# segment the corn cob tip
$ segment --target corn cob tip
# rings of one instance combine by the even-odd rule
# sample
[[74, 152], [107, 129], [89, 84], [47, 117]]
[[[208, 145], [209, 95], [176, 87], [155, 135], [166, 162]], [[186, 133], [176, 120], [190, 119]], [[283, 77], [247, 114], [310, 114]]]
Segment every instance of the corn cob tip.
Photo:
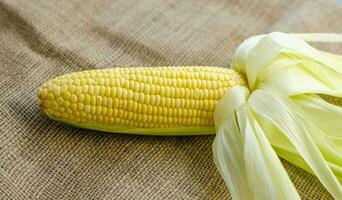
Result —
[[51, 81], [48, 81], [40, 86], [37, 93], [38, 99], [38, 108], [41, 113], [41, 114], [49, 116], [52, 114], [53, 114], [51, 105], [52, 106], [56, 108], [58, 107], [54, 104], [56, 98], [58, 98], [56, 94], [54, 94], [52, 87], [56, 88], [53, 90], [57, 90], [60, 89], [59, 86], [52, 84]]

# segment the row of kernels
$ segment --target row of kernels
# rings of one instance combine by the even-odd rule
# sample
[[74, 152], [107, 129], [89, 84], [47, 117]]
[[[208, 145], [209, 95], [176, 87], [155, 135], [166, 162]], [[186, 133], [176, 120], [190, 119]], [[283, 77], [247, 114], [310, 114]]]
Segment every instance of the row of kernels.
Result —
[[[148, 104], [135, 102], [131, 100], [124, 100], [108, 98], [97, 96], [91, 96], [90, 101], [88, 102], [78, 102], [74, 100], [70, 101], [66, 101], [59, 97], [55, 100], [46, 100], [43, 102], [45, 107], [49, 107], [55, 110], [59, 109], [61, 112], [66, 110], [77, 111], [83, 110], [88, 113], [95, 113], [107, 115], [107, 109], [110, 116], [114, 112], [115, 117], [117, 110], [121, 110], [130, 111], [137, 113], [144, 113], [153, 114], [157, 115], [161, 113], [165, 116], [193, 116], [200, 115], [201, 112], [206, 114], [207, 110], [212, 111], [217, 101], [211, 100], [199, 101], [188, 99], [172, 99], [168, 98], [166, 101], [162, 101], [166, 98], [162, 98], [159, 106]], [[203, 114], [200, 116], [205, 117], [205, 114]], [[86, 95], [87, 98], [90, 95]]]
[[224, 80], [229, 77], [240, 76], [234, 70], [221, 68], [215, 69], [209, 68], [207, 71], [206, 68], [147, 68], [145, 69], [137, 67], [139, 68], [118, 68], [90, 71], [78, 72], [59, 77], [59, 79], [67, 78], [71, 79], [84, 78], [105, 78], [103, 79], [112, 78], [116, 78], [120, 77], [129, 78], [135, 79], [135, 77], [144, 77], [148, 76], [170, 78], [198, 78], [203, 79]]
[[115, 68], [99, 70], [93, 70], [73, 73], [63, 76], [65, 78], [86, 78], [103, 77], [103, 78], [123, 76], [129, 74], [137, 74], [151, 76], [175, 77], [190, 78], [194, 78], [191, 76], [196, 74], [200, 77], [207, 79], [211, 76], [215, 76], [211, 78], [217, 79], [216, 78], [220, 79], [221, 75], [225, 74], [229, 74], [233, 75], [237, 73], [233, 70], [225, 68], [209, 67], [156, 67], [158, 68], [141, 67], [127, 68], [117, 67]]
[[[60, 97], [59, 96], [56, 100], [59, 105], [63, 105], [67, 107], [71, 103], [81, 103], [85, 105], [113, 107], [114, 108], [130, 108], [133, 110], [138, 106], [146, 105], [151, 106], [155, 106], [175, 108], [181, 108], [205, 110], [213, 110], [218, 100], [214, 99], [209, 99], [205, 100], [199, 99], [170, 98], [161, 97], [158, 95], [145, 95], [142, 93], [138, 94], [134, 93], [133, 98], [126, 98], [122, 99], [109, 97], [104, 97], [92, 95], [84, 94], [75, 95], [75, 94], [70, 95], [70, 99], [66, 100]], [[54, 102], [54, 99], [50, 100]]]
[[141, 115], [137, 115], [134, 120], [126, 118], [111, 117], [107, 116], [97, 115], [85, 115], [81, 116], [81, 115], [77, 116], [67, 115], [68, 116], [63, 116], [72, 120], [80, 120], [80, 122], [88, 122], [103, 123], [107, 123], [126, 126], [128, 125], [131, 127], [173, 127], [196, 126], [213, 126], [213, 120], [209, 119], [196, 117], [190, 118], [165, 117], [161, 116]]
[[57, 108], [58, 106], [66, 108], [70, 107], [73, 111], [76, 107], [76, 106], [80, 108], [92, 106], [96, 106], [121, 109], [120, 108], [139, 112], [146, 107], [149, 108], [154, 109], [154, 107], [180, 109], [186, 109], [209, 110], [213, 110], [218, 100], [212, 99], [203, 100], [199, 99], [170, 98], [161, 97], [158, 95], [145, 95], [142, 93], [138, 94], [134, 93], [133, 98], [126, 98], [122, 99], [102, 96], [98, 96], [85, 94], [78, 94], [80, 95], [71, 94], [69, 99], [67, 100], [61, 97], [57, 97], [56, 100], [53, 95], [49, 93], [46, 101], [44, 101], [47, 107]]
[[74, 103], [70, 104], [70, 107], [66, 107], [55, 105], [54, 106], [55, 102], [52, 102], [52, 106], [50, 108], [56, 111], [61, 112], [73, 113], [76, 112], [82, 112], [99, 115], [118, 117], [122, 117], [126, 118], [125, 114], [130, 116], [143, 115], [147, 114], [157, 116], [190, 117], [199, 117], [203, 118], [212, 117], [212, 112], [203, 111], [194, 109], [176, 109], [161, 107], [153, 107], [149, 105], [140, 105], [135, 108], [137, 109], [121, 108], [123, 109], [114, 108], [110, 108], [102, 106], [96, 106], [84, 105], [81, 103], [76, 104]]
[[[193, 80], [200, 81], [198, 80], [217, 81], [227, 81], [235, 77], [230, 77], [230, 76], [226, 74], [212, 73], [190, 73], [183, 72], [185, 73], [184, 75], [176, 76], [171, 76], [169, 77], [162, 74], [160, 75], [151, 75], [151, 76], [139, 74], [128, 74], [121, 77], [127, 80], [129, 80], [148, 83], [155, 84], [166, 84], [172, 82], [176, 80], [185, 80], [190, 81], [188, 80]], [[182, 74], [181, 72], [178, 73]]]
[[189, 66], [177, 66], [173, 67], [145, 67], [125, 68], [114, 68], [110, 70], [118, 70], [128, 72], [134, 72], [138, 70], [142, 72], [143, 73], [150, 73], [163, 71], [167, 73], [172, 72], [178, 71], [183, 72], [225, 72], [232, 69], [225, 68], [213, 67], [201, 66], [203, 67]]
[[129, 124], [135, 127], [147, 127], [143, 124], [153, 124], [154, 127], [161, 127], [178, 126], [180, 127], [185, 125], [190, 126], [188, 125], [196, 126], [200, 125], [201, 126], [210, 126], [214, 124], [212, 118], [190, 117], [172, 117], [152, 115], [142, 114], [144, 115], [134, 114], [128, 114], [124, 111], [118, 112], [122, 117], [109, 116], [97, 114], [97, 113], [93, 114], [87, 113], [83, 111], [76, 111], [71, 113], [52, 110], [49, 109], [48, 112], [52, 115], [56, 117], [61, 117], [67, 119], [73, 120], [76, 122], [89, 122], [104, 123], [114, 123], [118, 125], [127, 125]]
[[154, 77], [169, 79], [174, 79], [178, 78], [183, 79], [200, 79], [205, 80], [203, 79], [210, 80], [221, 80], [219, 81], [227, 80], [228, 77], [226, 75], [217, 73], [201, 72], [195, 72], [175, 71], [167, 71], [161, 70], [163, 71], [152, 71], [151, 73], [145, 72], [134, 71], [134, 74], [128, 74], [122, 75], [126, 78], [127, 78], [138, 81], [151, 81], [151, 78]]
[[[188, 117], [192, 117], [196, 116], [204, 118], [209, 117], [211, 117], [213, 113], [212, 111], [208, 111], [193, 109], [176, 109], [164, 107], [159, 107], [147, 105], [139, 105], [130, 109], [129, 107], [125, 108], [110, 108], [103, 106], [93, 106], [87, 105], [83, 106], [83, 104], [73, 104], [71, 105], [76, 105], [69, 108], [73, 111], [79, 110], [77, 111], [84, 111], [87, 113], [95, 114], [112, 116], [123, 117], [122, 115], [123, 113], [127, 113], [129, 115], [135, 115], [146, 114], [160, 116], [169, 116]], [[64, 111], [64, 107], [60, 107], [63, 108]]]
[[[75, 92], [79, 92], [83, 90], [88, 90], [93, 93], [96, 90], [100, 90], [100, 88], [113, 87], [117, 87], [129, 89], [142, 92], [144, 91], [148, 92], [150, 88], [153, 93], [153, 86], [157, 92], [161, 87], [176, 88], [188, 88], [211, 89], [216, 89], [224, 87], [234, 86], [237, 82], [234, 80], [221, 81], [213, 80], [187, 79], [173, 79], [159, 78], [153, 77], [151, 81], [136, 81], [129, 79], [100, 79], [101, 81], [97, 81], [98, 79], [80, 79], [82, 80], [86, 80], [84, 84], [74, 84], [76, 83], [61, 84], [63, 88], [60, 89], [64, 90], [68, 89], [71, 93]], [[75, 79], [76, 82], [80, 82], [79, 79]], [[55, 88], [58, 89], [58, 87]]]
[[[222, 97], [227, 89], [227, 88], [210, 89], [206, 89], [192, 88], [194, 89], [184, 88], [163, 86], [153, 85], [148, 85], [144, 84], [142, 87], [136, 88], [132, 90], [120, 87], [91, 86], [93, 85], [75, 88], [71, 86], [64, 89], [66, 87], [64, 86], [60, 89], [58, 95], [53, 93], [47, 95], [48, 98], [54, 98], [54, 96], [62, 96], [65, 100], [69, 100], [69, 98], [73, 98], [72, 95], [83, 99], [85, 94], [105, 97], [120, 98], [124, 98], [133, 99], [137, 101], [145, 96], [158, 96], [168, 98], [183, 98], [190, 99], [188, 98], [199, 99], [218, 99]], [[137, 92], [136, 89], [140, 89]]]
[[[178, 98], [185, 99], [212, 99], [217, 100], [221, 98], [227, 89], [221, 88], [214, 90], [202, 89], [195, 88], [195, 89], [153, 86], [145, 86], [145, 90], [139, 93], [138, 92], [119, 87], [89, 86], [80, 87], [75, 91], [74, 89], [68, 90], [73, 87], [68, 87], [62, 86], [56, 95], [55, 91], [49, 92], [44, 88], [40, 94], [43, 99], [53, 100], [60, 96], [65, 100], [69, 100], [74, 103], [79, 102], [86, 102], [86, 104], [96, 104], [100, 105], [102, 103], [94, 103], [103, 99], [112, 98], [127, 99], [149, 104], [150, 103], [154, 104], [155, 101], [158, 106], [160, 101], [170, 101], [169, 98], [176, 98], [176, 102]], [[94, 100], [91, 101], [90, 97]]]
[[[110, 107], [117, 108], [126, 108], [134, 110], [139, 106], [154, 106], [174, 108], [185, 108], [189, 109], [208, 110], [213, 110], [218, 100], [211, 99], [205, 100], [186, 99], [180, 98], [174, 99], [176, 98], [170, 98], [160, 97], [159, 95], [153, 96], [149, 95], [145, 95], [144, 99], [140, 97], [137, 102], [133, 99], [122, 99], [107, 97], [94, 96], [90, 96], [90, 101], [79, 102], [88, 105], [94, 105]], [[89, 95], [86, 95], [86, 96], [88, 100]]]

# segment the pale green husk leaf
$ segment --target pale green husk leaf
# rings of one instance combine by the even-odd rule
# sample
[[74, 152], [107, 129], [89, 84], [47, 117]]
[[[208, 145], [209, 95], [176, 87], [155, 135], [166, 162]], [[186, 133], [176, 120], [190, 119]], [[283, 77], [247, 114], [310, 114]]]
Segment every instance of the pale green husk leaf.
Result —
[[213, 146], [214, 159], [217, 166], [227, 184], [234, 199], [300, 199], [298, 194], [288, 176], [279, 159], [273, 150], [263, 131], [259, 125], [250, 109], [246, 106], [244, 101], [247, 97], [248, 93], [246, 88], [236, 87], [229, 90], [229, 91], [218, 105], [214, 115], [215, 117], [215, 125], [217, 133]]
[[[223, 98], [215, 110], [215, 126], [217, 134], [213, 147], [215, 162], [230, 190], [234, 199], [295, 199], [299, 197], [274, 152], [279, 156], [315, 175], [335, 199], [342, 199], [342, 110], [340, 106], [331, 104], [322, 99], [318, 94], [330, 95], [338, 98], [342, 97], [342, 56], [320, 51], [307, 44], [304, 40], [313, 41], [342, 42], [342, 36], [337, 34], [330, 35], [326, 34], [287, 34], [278, 32], [265, 35], [261, 35], [250, 38], [240, 45], [233, 59], [233, 68], [242, 73], [246, 74], [251, 94], [242, 101], [241, 98], [229, 101]], [[228, 90], [227, 95], [236, 95], [233, 90]], [[270, 143], [273, 148], [268, 148]]]

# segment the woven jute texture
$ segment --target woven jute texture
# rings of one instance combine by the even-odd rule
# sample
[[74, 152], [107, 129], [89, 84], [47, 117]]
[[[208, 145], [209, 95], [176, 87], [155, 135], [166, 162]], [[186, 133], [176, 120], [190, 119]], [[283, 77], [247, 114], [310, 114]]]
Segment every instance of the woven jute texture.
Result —
[[[141, 136], [107, 133], [70, 127], [48, 119], [39, 114], [36, 95], [37, 89], [43, 82], [58, 75], [70, 72], [112, 66], [201, 65], [228, 66], [234, 50], [242, 40], [252, 35], [274, 31], [295, 32], [342, 32], [342, 9], [332, 1], [286, 1], [266, 0], [226, 1], [218, 0], [160, 1], [146, 0], [142, 1], [128, 0], [0, 0], [0, 199], [231, 199], [230, 194], [213, 163], [211, 148], [214, 136], [172, 137], [161, 137]], [[303, 199], [331, 199], [331, 197], [314, 176], [284, 161], [283, 162], [290, 176]], [[342, 46], [324, 45], [323, 48], [341, 52]]]

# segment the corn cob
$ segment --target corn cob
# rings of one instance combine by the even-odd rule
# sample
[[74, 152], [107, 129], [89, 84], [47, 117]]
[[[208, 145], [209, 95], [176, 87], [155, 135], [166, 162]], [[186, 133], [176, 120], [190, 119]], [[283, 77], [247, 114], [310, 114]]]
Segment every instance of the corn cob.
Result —
[[38, 93], [41, 111], [54, 119], [80, 127], [88, 128], [106, 131], [129, 133], [141, 133], [151, 130], [147, 133], [151, 134], [152, 128], [157, 134], [163, 134], [179, 132], [183, 134], [186, 132], [195, 134], [202, 133], [214, 132], [213, 112], [216, 104], [228, 88], [238, 85], [246, 85], [244, 77], [237, 72], [231, 69], [215, 67], [135, 67], [133, 68], [117, 68], [77, 72], [60, 76], [45, 83], [40, 87]]

